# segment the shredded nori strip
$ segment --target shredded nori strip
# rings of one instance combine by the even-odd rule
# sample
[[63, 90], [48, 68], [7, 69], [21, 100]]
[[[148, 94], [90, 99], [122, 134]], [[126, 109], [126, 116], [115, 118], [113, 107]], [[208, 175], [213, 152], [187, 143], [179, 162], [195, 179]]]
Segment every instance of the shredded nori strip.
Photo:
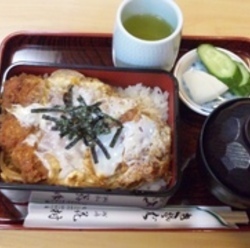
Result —
[[87, 105], [83, 97], [79, 96], [77, 99], [79, 105], [73, 107], [73, 87], [70, 87], [68, 91], [63, 95], [63, 99], [64, 105], [60, 106], [57, 105], [50, 108], [40, 108], [32, 109], [30, 113], [60, 113], [59, 117], [43, 114], [42, 118], [46, 120], [55, 123], [51, 130], [58, 131], [61, 138], [67, 136], [70, 142], [66, 145], [65, 149], [70, 149], [77, 143], [81, 140], [86, 146], [90, 147], [91, 152], [94, 163], [98, 163], [98, 160], [96, 152], [96, 145], [100, 148], [108, 160], [110, 159], [110, 155], [107, 150], [98, 137], [99, 135], [103, 134], [107, 134], [111, 132], [111, 128], [118, 125], [116, 132], [111, 140], [110, 147], [114, 147], [123, 128], [122, 123], [118, 120], [102, 112], [100, 108], [101, 102], [97, 102], [91, 105]]

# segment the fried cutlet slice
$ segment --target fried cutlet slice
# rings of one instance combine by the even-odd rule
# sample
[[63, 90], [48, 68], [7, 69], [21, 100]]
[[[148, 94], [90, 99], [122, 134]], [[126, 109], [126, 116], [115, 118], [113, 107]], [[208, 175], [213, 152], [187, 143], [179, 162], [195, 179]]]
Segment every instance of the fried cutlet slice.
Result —
[[13, 164], [16, 169], [20, 171], [24, 182], [27, 183], [34, 183], [43, 181], [43, 180], [47, 179], [48, 175], [48, 171], [43, 164], [36, 155], [35, 152], [35, 148], [28, 145], [29, 144], [23, 143], [21, 143], [16, 146], [12, 152], [11, 157], [12, 164]]
[[9, 113], [7, 113], [1, 117], [5, 120], [1, 123], [0, 130], [0, 146], [4, 151], [9, 152], [14, 149], [16, 145], [24, 140], [29, 134], [31, 132], [32, 128], [26, 128], [22, 126], [21, 125], [19, 121], [13, 115]]
[[4, 109], [8, 108], [13, 104], [21, 104], [22, 106], [26, 106], [34, 102], [38, 102], [36, 103], [42, 102], [45, 96], [46, 82], [41, 76], [32, 75], [28, 75], [23, 73], [19, 76], [16, 76], [11, 78], [5, 82], [4, 89], [4, 93], [2, 97], [2, 108]]

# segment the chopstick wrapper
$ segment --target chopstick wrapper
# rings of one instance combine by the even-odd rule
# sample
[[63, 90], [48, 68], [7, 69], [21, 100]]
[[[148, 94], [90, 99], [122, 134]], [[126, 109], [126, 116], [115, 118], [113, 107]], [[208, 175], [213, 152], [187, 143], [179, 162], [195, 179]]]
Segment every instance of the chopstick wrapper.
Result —
[[[73, 201], [61, 200], [47, 193], [47, 201], [43, 194], [39, 201], [38, 192], [33, 196], [33, 200], [36, 199], [36, 202], [32, 201], [32, 195], [28, 207], [28, 214], [24, 222], [25, 227], [39, 228], [72, 229], [169, 229], [222, 228], [238, 228], [233, 224], [229, 224], [213, 211], [210, 208], [193, 206], [188, 207], [172, 206], [159, 209], [144, 209], [137, 207], [123, 207], [99, 205], [94, 205], [80, 204]], [[224, 212], [231, 212], [231, 209], [227, 207], [220, 208], [218, 209]]]

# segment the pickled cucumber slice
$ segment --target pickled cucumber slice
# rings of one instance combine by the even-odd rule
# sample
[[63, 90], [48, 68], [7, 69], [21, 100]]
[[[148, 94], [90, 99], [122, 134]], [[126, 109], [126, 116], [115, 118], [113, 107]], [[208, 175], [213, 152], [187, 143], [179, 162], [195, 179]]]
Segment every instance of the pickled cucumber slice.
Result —
[[239, 82], [238, 83], [237, 87], [232, 88], [231, 91], [235, 94], [239, 96], [249, 96], [250, 94], [250, 73], [244, 65], [240, 62], [236, 62], [238, 61], [234, 62], [237, 64], [241, 72], [242, 76], [242, 80]]
[[239, 67], [238, 66], [235, 62], [229, 55], [210, 44], [201, 44], [197, 49], [198, 55], [204, 65], [210, 74], [214, 75], [216, 77], [227, 85], [230, 89], [232, 88], [236, 88], [239, 82], [241, 82], [242, 78], [242, 74]]
[[241, 62], [235, 62], [238, 66], [240, 70], [242, 75], [242, 79], [240, 83], [239, 81], [239, 87], [245, 86], [249, 81], [250, 75], [249, 71], [246, 68]]

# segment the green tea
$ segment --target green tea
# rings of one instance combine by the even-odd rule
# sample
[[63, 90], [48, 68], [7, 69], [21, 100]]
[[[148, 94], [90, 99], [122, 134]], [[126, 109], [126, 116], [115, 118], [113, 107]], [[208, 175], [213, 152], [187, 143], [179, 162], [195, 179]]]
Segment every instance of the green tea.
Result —
[[169, 23], [161, 17], [148, 14], [142, 14], [140, 15], [135, 15], [130, 17], [126, 20], [123, 22], [125, 28], [129, 33], [138, 38], [145, 40], [159, 40], [165, 38], [170, 35], [173, 31], [173, 29]]

